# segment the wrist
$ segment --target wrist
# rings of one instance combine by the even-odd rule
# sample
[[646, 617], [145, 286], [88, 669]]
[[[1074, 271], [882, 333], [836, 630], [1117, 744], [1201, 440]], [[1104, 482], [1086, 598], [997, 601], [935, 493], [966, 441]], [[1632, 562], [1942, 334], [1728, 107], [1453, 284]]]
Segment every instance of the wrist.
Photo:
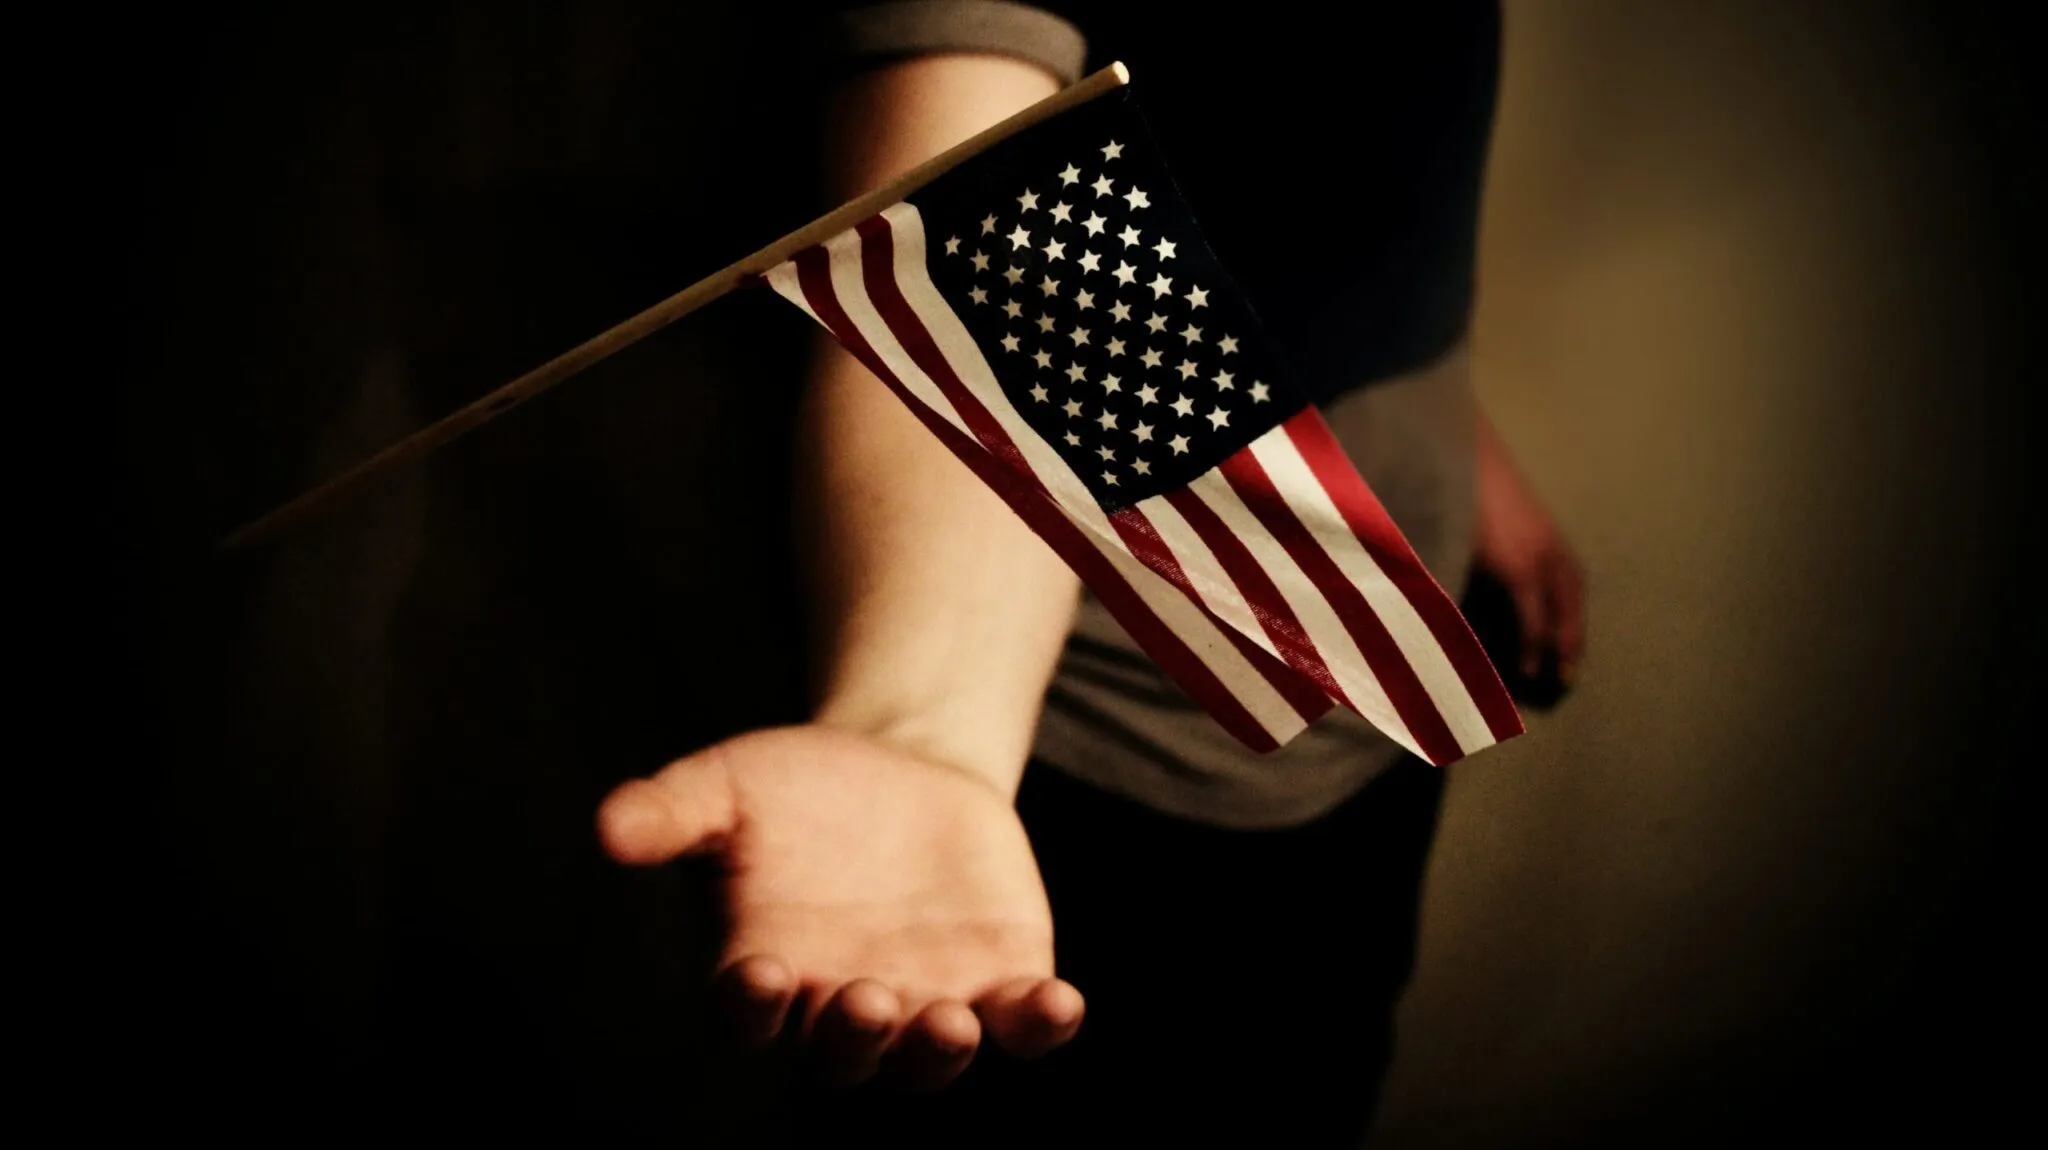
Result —
[[901, 753], [957, 771], [989, 787], [1006, 802], [1014, 800], [1029, 753], [1030, 734], [1035, 728], [1035, 707], [1028, 723], [1019, 724], [1012, 716], [1007, 722], [982, 709], [954, 702], [916, 706], [899, 700], [886, 702], [853, 692], [830, 692], [813, 712], [812, 724], [857, 734]]

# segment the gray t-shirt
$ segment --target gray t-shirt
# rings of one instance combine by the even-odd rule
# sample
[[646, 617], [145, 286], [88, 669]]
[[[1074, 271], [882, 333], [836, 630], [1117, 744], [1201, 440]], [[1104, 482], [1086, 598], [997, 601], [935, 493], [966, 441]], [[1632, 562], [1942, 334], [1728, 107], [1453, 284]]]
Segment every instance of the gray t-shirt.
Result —
[[[1036, 759], [1069, 775], [1179, 817], [1236, 829], [1282, 827], [1308, 821], [1335, 807], [1407, 753], [1346, 709], [1333, 710], [1273, 755], [1258, 756], [1238, 743], [1158, 669], [1092, 596], [1083, 596], [1074, 630], [1047, 697], [1034, 748]], [[1434, 576], [1454, 597], [1463, 590], [1472, 551], [1475, 411], [1467, 356], [1461, 344], [1421, 370], [1391, 380], [1369, 381], [1323, 407], [1339, 441]], [[830, 25], [831, 51], [844, 60], [869, 60], [950, 51], [990, 52], [1034, 62], [1067, 83], [1079, 78], [1087, 44], [1072, 24], [1037, 7], [995, 0], [894, 0], [846, 6]]]

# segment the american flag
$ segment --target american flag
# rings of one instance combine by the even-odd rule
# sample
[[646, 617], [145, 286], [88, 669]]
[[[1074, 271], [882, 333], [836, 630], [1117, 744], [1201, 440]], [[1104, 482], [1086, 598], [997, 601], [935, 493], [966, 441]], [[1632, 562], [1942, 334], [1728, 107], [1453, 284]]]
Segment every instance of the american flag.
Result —
[[[1022, 131], [863, 222], [770, 271], [767, 282], [824, 326], [1061, 555], [1139, 644], [1206, 711], [1251, 749], [1273, 751], [1339, 702], [1438, 766], [1521, 732], [1521, 721], [1477, 640], [1351, 464], [1203, 240], [1125, 88]], [[1276, 241], [1307, 244], [1342, 220], [1272, 220]]]

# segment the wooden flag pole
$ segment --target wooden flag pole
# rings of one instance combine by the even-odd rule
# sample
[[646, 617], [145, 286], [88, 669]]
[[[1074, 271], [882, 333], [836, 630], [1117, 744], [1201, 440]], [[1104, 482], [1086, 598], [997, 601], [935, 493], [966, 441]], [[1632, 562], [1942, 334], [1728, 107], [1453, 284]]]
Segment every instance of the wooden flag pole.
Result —
[[896, 203], [964, 161], [1020, 131], [1129, 83], [1128, 69], [1115, 62], [964, 141], [888, 183], [849, 202], [514, 379], [425, 428], [419, 430], [227, 535], [220, 546], [231, 549], [253, 544], [302, 519], [340, 495], [381, 472], [418, 459], [498, 415], [568, 379], [785, 262], [800, 251], [823, 242]]

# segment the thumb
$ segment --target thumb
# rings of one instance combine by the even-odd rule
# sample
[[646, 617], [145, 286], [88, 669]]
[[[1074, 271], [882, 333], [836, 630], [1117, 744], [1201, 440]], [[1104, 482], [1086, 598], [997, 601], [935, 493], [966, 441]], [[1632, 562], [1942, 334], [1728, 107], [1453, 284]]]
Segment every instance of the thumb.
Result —
[[597, 812], [597, 833], [606, 852], [616, 861], [629, 865], [656, 865], [686, 854], [714, 850], [736, 825], [736, 808], [727, 765], [719, 747], [712, 747], [670, 764], [651, 778], [630, 780], [613, 789]]

